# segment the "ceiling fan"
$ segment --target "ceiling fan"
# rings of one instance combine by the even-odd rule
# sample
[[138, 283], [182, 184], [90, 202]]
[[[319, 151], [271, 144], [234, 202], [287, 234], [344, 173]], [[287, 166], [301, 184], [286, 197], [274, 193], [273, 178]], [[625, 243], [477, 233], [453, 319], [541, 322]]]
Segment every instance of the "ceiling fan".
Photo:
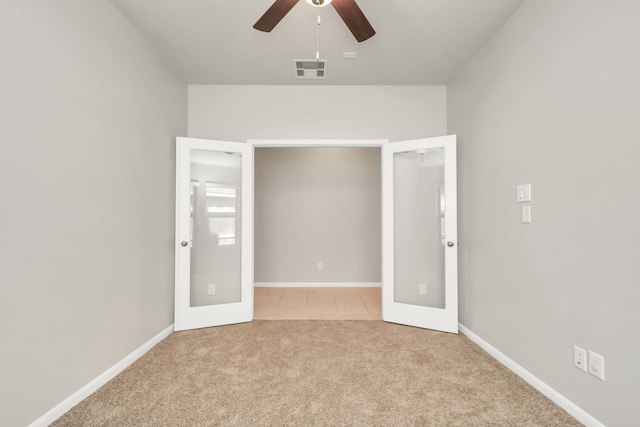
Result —
[[[375, 31], [359, 7], [354, 0], [305, 0], [316, 7], [320, 7], [332, 4], [358, 42], [365, 41], [374, 35]], [[273, 4], [253, 26], [255, 29], [269, 33], [300, 0], [276, 0]]]

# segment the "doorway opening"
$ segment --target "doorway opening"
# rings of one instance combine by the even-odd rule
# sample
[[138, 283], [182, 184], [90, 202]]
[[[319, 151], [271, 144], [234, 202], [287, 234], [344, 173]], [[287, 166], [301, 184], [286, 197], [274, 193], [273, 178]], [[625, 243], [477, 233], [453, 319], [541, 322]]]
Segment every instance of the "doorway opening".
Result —
[[254, 179], [254, 281], [254, 319], [271, 319], [382, 320], [381, 307], [381, 146], [323, 146], [285, 143], [266, 147], [256, 146], [254, 153], [255, 174]]

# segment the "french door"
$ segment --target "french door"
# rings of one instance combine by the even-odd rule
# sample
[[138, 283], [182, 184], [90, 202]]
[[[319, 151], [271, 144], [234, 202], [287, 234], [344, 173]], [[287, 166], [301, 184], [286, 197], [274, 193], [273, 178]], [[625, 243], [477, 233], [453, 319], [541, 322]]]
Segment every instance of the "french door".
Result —
[[[175, 331], [251, 321], [253, 313], [253, 148], [267, 142], [258, 140], [242, 143], [186, 138], [177, 138], [176, 268]], [[382, 313], [384, 321], [450, 332], [458, 332], [457, 279], [456, 155], [456, 136], [440, 137], [398, 142], [374, 141], [382, 149], [382, 248]], [[303, 141], [295, 141], [296, 146], [360, 146], [356, 141]], [[267, 141], [269, 147], [286, 146], [292, 142]]]
[[382, 314], [385, 321], [455, 333], [458, 333], [457, 260], [456, 152], [456, 136], [446, 136], [385, 144], [382, 148], [383, 180], [383, 271]]
[[176, 268], [175, 313], [174, 327], [175, 331], [251, 321], [253, 317], [253, 150], [249, 144], [187, 138], [177, 138], [176, 202]]

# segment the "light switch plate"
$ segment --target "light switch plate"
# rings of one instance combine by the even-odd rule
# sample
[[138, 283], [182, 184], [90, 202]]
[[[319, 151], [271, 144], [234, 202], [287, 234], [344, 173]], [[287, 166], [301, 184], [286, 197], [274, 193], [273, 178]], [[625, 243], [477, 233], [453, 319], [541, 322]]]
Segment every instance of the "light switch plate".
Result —
[[589, 350], [588, 355], [588, 370], [590, 374], [598, 378], [603, 381], [605, 380], [604, 373], [604, 358], [600, 355]]
[[517, 201], [518, 203], [525, 202], [530, 202], [531, 200], [531, 184], [523, 184], [517, 186]]
[[527, 205], [528, 206], [522, 206], [522, 223], [526, 224], [530, 224], [532, 222], [531, 219], [531, 206]]

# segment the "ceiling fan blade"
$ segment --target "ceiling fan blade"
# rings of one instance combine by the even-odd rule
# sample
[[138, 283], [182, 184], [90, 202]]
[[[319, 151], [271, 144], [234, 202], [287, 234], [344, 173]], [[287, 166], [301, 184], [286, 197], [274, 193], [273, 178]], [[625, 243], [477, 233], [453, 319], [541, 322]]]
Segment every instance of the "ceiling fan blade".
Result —
[[331, 4], [332, 4], [347, 26], [355, 37], [358, 42], [364, 41], [375, 35], [375, 31], [359, 7], [354, 0], [333, 0]]
[[276, 0], [272, 5], [254, 25], [253, 28], [266, 32], [270, 32], [298, 2], [300, 0]]

